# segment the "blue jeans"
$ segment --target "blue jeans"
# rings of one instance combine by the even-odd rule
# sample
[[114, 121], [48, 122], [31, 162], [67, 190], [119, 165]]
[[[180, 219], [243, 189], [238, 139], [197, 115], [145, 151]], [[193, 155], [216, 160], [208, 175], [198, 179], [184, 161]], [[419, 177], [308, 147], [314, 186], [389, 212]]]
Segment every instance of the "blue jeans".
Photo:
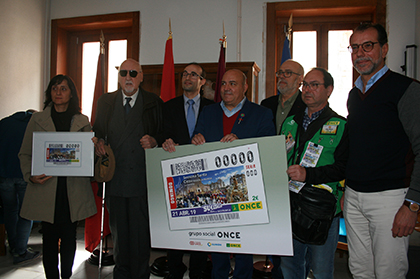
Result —
[[16, 254], [20, 255], [26, 252], [28, 239], [32, 228], [32, 221], [20, 217], [20, 211], [27, 185], [27, 184], [22, 178], [0, 178], [0, 195], [3, 202], [4, 214], [4, 222], [7, 233], [10, 250], [11, 250]]
[[[219, 253], [215, 252], [211, 254], [213, 267], [212, 272], [211, 279], [225, 279], [229, 278], [230, 268], [231, 270], [230, 259], [230, 253]], [[251, 279], [253, 272], [253, 254], [235, 254], [235, 268], [233, 274], [233, 279]]]
[[335, 217], [329, 230], [327, 239], [325, 244], [321, 245], [315, 245], [305, 244], [297, 240], [293, 239], [294, 256], [288, 257], [281, 257], [281, 269], [285, 279], [306, 279], [306, 276], [310, 270], [307, 270], [306, 257], [307, 253], [310, 253], [310, 267], [316, 279], [334, 279], [334, 257], [337, 246], [339, 233], [339, 217]]

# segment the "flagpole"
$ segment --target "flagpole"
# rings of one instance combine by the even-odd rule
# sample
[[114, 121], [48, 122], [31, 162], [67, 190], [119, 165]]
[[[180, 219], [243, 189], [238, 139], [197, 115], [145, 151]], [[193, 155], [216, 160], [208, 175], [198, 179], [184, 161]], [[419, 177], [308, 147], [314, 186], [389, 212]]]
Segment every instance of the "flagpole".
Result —
[[224, 74], [226, 70], [226, 53], [227, 43], [225, 31], [224, 20], [223, 22], [223, 36], [220, 40], [219, 38], [220, 47], [220, 51], [218, 63], [218, 67], [216, 79], [216, 86], [215, 91], [214, 100], [216, 103], [221, 101], [221, 96], [220, 92], [221, 88], [221, 81]]
[[[291, 53], [290, 49], [291, 41], [291, 37], [293, 21], [293, 14], [291, 14], [287, 25], [284, 26], [284, 31], [285, 35], [283, 47], [282, 52], [281, 60], [280, 65], [282, 65], [286, 60], [291, 59]], [[276, 94], [279, 94], [279, 92], [277, 91], [278, 93]]]
[[173, 53], [172, 36], [173, 34], [171, 30], [171, 20], [169, 17], [169, 35], [165, 45], [164, 64], [163, 62], [162, 77], [161, 82], [160, 95], [161, 99], [165, 102], [175, 97], [176, 96], [175, 79], [175, 73]]

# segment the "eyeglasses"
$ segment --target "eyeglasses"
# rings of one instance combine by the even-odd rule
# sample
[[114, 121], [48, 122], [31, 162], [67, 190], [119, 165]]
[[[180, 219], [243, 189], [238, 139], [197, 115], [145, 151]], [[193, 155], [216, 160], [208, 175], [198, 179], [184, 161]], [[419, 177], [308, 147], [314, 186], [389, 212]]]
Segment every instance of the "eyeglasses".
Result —
[[290, 77], [292, 74], [296, 74], [296, 75], [300, 76], [301, 74], [296, 73], [289, 70], [284, 71], [280, 70], [276, 72], [276, 77], [280, 78], [282, 75], [286, 78]]
[[188, 78], [186, 77], [191, 76], [192, 79], [195, 79], [199, 77], [201, 79], [203, 79], [203, 77], [195, 72], [193, 71], [190, 73], [187, 72], [187, 71], [183, 71], [185, 72], [182, 72], [182, 77], [184, 78]]
[[321, 85], [325, 85], [324, 83], [312, 82], [308, 83], [306, 82], [302, 82], [302, 89], [306, 87], [308, 87], [312, 90], [317, 90], [320, 84]]
[[357, 50], [358, 52], [360, 46], [361, 46], [364, 52], [369, 52], [373, 49], [375, 44], [380, 43], [378, 42], [374, 42], [368, 41], [361, 44], [353, 44], [349, 46], [348, 47], [349, 52], [352, 53], [357, 53]]
[[119, 72], [120, 76], [125, 77], [127, 74], [128, 72], [129, 74], [132, 78], [135, 78], [140, 72], [141, 74], [141, 71], [131, 70], [120, 70]]

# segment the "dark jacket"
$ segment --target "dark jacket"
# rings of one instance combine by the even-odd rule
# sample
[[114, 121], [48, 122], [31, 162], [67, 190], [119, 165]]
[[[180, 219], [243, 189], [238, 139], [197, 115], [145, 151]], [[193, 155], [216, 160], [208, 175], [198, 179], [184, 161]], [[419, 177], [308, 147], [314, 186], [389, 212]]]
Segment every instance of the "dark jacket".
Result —
[[[143, 97], [143, 106], [142, 121], [145, 133], [154, 137], [162, 137], [163, 122], [162, 111], [163, 102], [156, 94], [146, 91], [139, 87], [140, 92], [138, 98]], [[116, 99], [121, 93], [120, 89], [114, 92], [105, 94], [99, 98], [96, 116], [96, 120], [93, 126], [96, 137], [104, 139], [108, 130], [108, 125], [113, 112]]]
[[106, 184], [108, 196], [131, 197], [147, 196], [145, 152], [140, 143], [140, 139], [145, 135], [153, 136], [159, 143], [163, 130], [162, 101], [157, 95], [143, 90], [139, 88], [140, 91], [135, 104], [127, 116], [124, 110], [121, 90], [111, 93], [102, 95], [98, 102], [98, 106], [96, 120], [93, 129], [97, 137], [106, 139], [114, 153], [116, 165], [113, 178]]
[[[275, 135], [275, 128], [272, 121], [272, 114], [270, 110], [257, 104], [253, 103], [246, 99], [232, 129], [231, 133], [235, 134], [239, 139], [243, 139], [257, 137], [270, 136]], [[213, 142], [218, 141], [223, 138], [224, 134], [223, 129], [223, 117], [224, 113], [219, 102], [205, 107], [199, 117], [194, 134], [201, 133], [207, 142]]]
[[[185, 116], [184, 98], [182, 94], [181, 96], [172, 99], [164, 103], [164, 108], [163, 112], [164, 116], [164, 140], [171, 138], [175, 143], [182, 144], [191, 144], [191, 139], [189, 135], [188, 128]], [[200, 99], [199, 116], [204, 106], [209, 105], [214, 103], [214, 102], [205, 98], [201, 97]]]
[[[268, 108], [272, 110], [273, 116], [273, 121], [276, 128], [282, 125], [284, 123], [276, 123], [276, 117], [280, 95], [279, 93], [279, 95], [275, 95], [265, 99], [261, 102], [261, 105]], [[286, 117], [285, 119], [290, 116], [298, 114], [304, 111], [306, 107], [306, 105], [303, 101], [301, 96], [301, 92], [299, 89], [299, 93], [290, 111]]]
[[17, 112], [10, 116], [3, 118], [0, 122], [0, 177], [5, 178], [23, 178], [19, 160], [18, 155], [20, 149], [27, 125], [33, 113], [28, 112], [20, 111], [22, 112]]

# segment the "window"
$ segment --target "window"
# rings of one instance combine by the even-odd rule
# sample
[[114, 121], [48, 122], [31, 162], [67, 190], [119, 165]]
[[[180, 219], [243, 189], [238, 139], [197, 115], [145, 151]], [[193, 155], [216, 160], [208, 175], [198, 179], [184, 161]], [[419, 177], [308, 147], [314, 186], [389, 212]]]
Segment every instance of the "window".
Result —
[[[115, 68], [115, 63], [119, 64], [128, 57], [137, 60], [139, 59], [139, 12], [129, 12], [125, 13], [112, 14], [61, 19], [52, 20], [51, 37], [51, 63], [50, 74], [51, 78], [58, 74], [66, 74], [72, 78], [80, 95], [81, 105], [84, 114], [90, 117], [90, 113], [83, 103], [91, 103], [96, 73], [97, 62], [99, 51], [99, 39], [101, 31], [104, 33], [105, 41], [105, 51], [106, 57], [104, 62], [105, 68], [109, 68], [109, 74], [105, 76], [105, 88], [112, 90], [116, 90], [117, 82], [117, 72]], [[83, 72], [88, 75], [83, 80]], [[88, 79], [91, 85], [86, 85]], [[83, 64], [89, 60], [92, 62]], [[84, 83], [87, 87], [83, 88]], [[117, 50], [123, 48], [123, 51]]]
[[[84, 42], [82, 48], [82, 78], [81, 83], [82, 109], [82, 113], [90, 117], [92, 112], [92, 106], [97, 70], [98, 59], [100, 50], [100, 41], [96, 42]], [[116, 67], [120, 66], [121, 62], [127, 58], [127, 40], [110, 40], [108, 46], [108, 53], [105, 53], [106, 60], [108, 61], [108, 67], [105, 74], [108, 86], [105, 90], [109, 93], [118, 89], [118, 71]]]
[[[326, 30], [326, 34], [322, 34], [322, 28], [314, 28], [317, 30], [303, 31], [294, 31], [292, 37], [293, 45], [292, 49], [293, 59], [297, 61], [303, 66], [305, 74], [312, 68], [322, 63], [317, 59], [327, 60], [327, 66], [322, 66], [330, 72], [334, 79], [334, 89], [329, 101], [331, 108], [339, 114], [346, 117], [348, 115], [346, 104], [348, 93], [352, 87], [353, 75], [352, 65], [350, 55], [347, 49], [349, 42], [349, 38], [353, 30]], [[318, 45], [326, 46], [326, 51], [322, 51], [323, 53], [319, 54]], [[325, 40], [320, 43], [319, 40]]]
[[[348, 35], [360, 22], [367, 21], [377, 22], [386, 25], [386, 0], [366, 0], [362, 1], [356, 0], [339, 1], [333, 0], [315, 0], [311, 1], [298, 1], [267, 3], [267, 29], [266, 52], [266, 97], [276, 94], [276, 80], [275, 73], [280, 66], [282, 50], [285, 37], [284, 31], [288, 23], [291, 14], [293, 14], [293, 21], [291, 43], [291, 56], [305, 67], [305, 72], [314, 66], [326, 68], [333, 76], [336, 84], [330, 102], [336, 102], [335, 98], [344, 95], [345, 100], [353, 82], [357, 77], [357, 72], [352, 70], [350, 56], [346, 48], [342, 48], [342, 44], [348, 45]], [[339, 100], [342, 108], [333, 108], [343, 115], [347, 115], [343, 101]], [[340, 77], [344, 71], [347, 77]]]

